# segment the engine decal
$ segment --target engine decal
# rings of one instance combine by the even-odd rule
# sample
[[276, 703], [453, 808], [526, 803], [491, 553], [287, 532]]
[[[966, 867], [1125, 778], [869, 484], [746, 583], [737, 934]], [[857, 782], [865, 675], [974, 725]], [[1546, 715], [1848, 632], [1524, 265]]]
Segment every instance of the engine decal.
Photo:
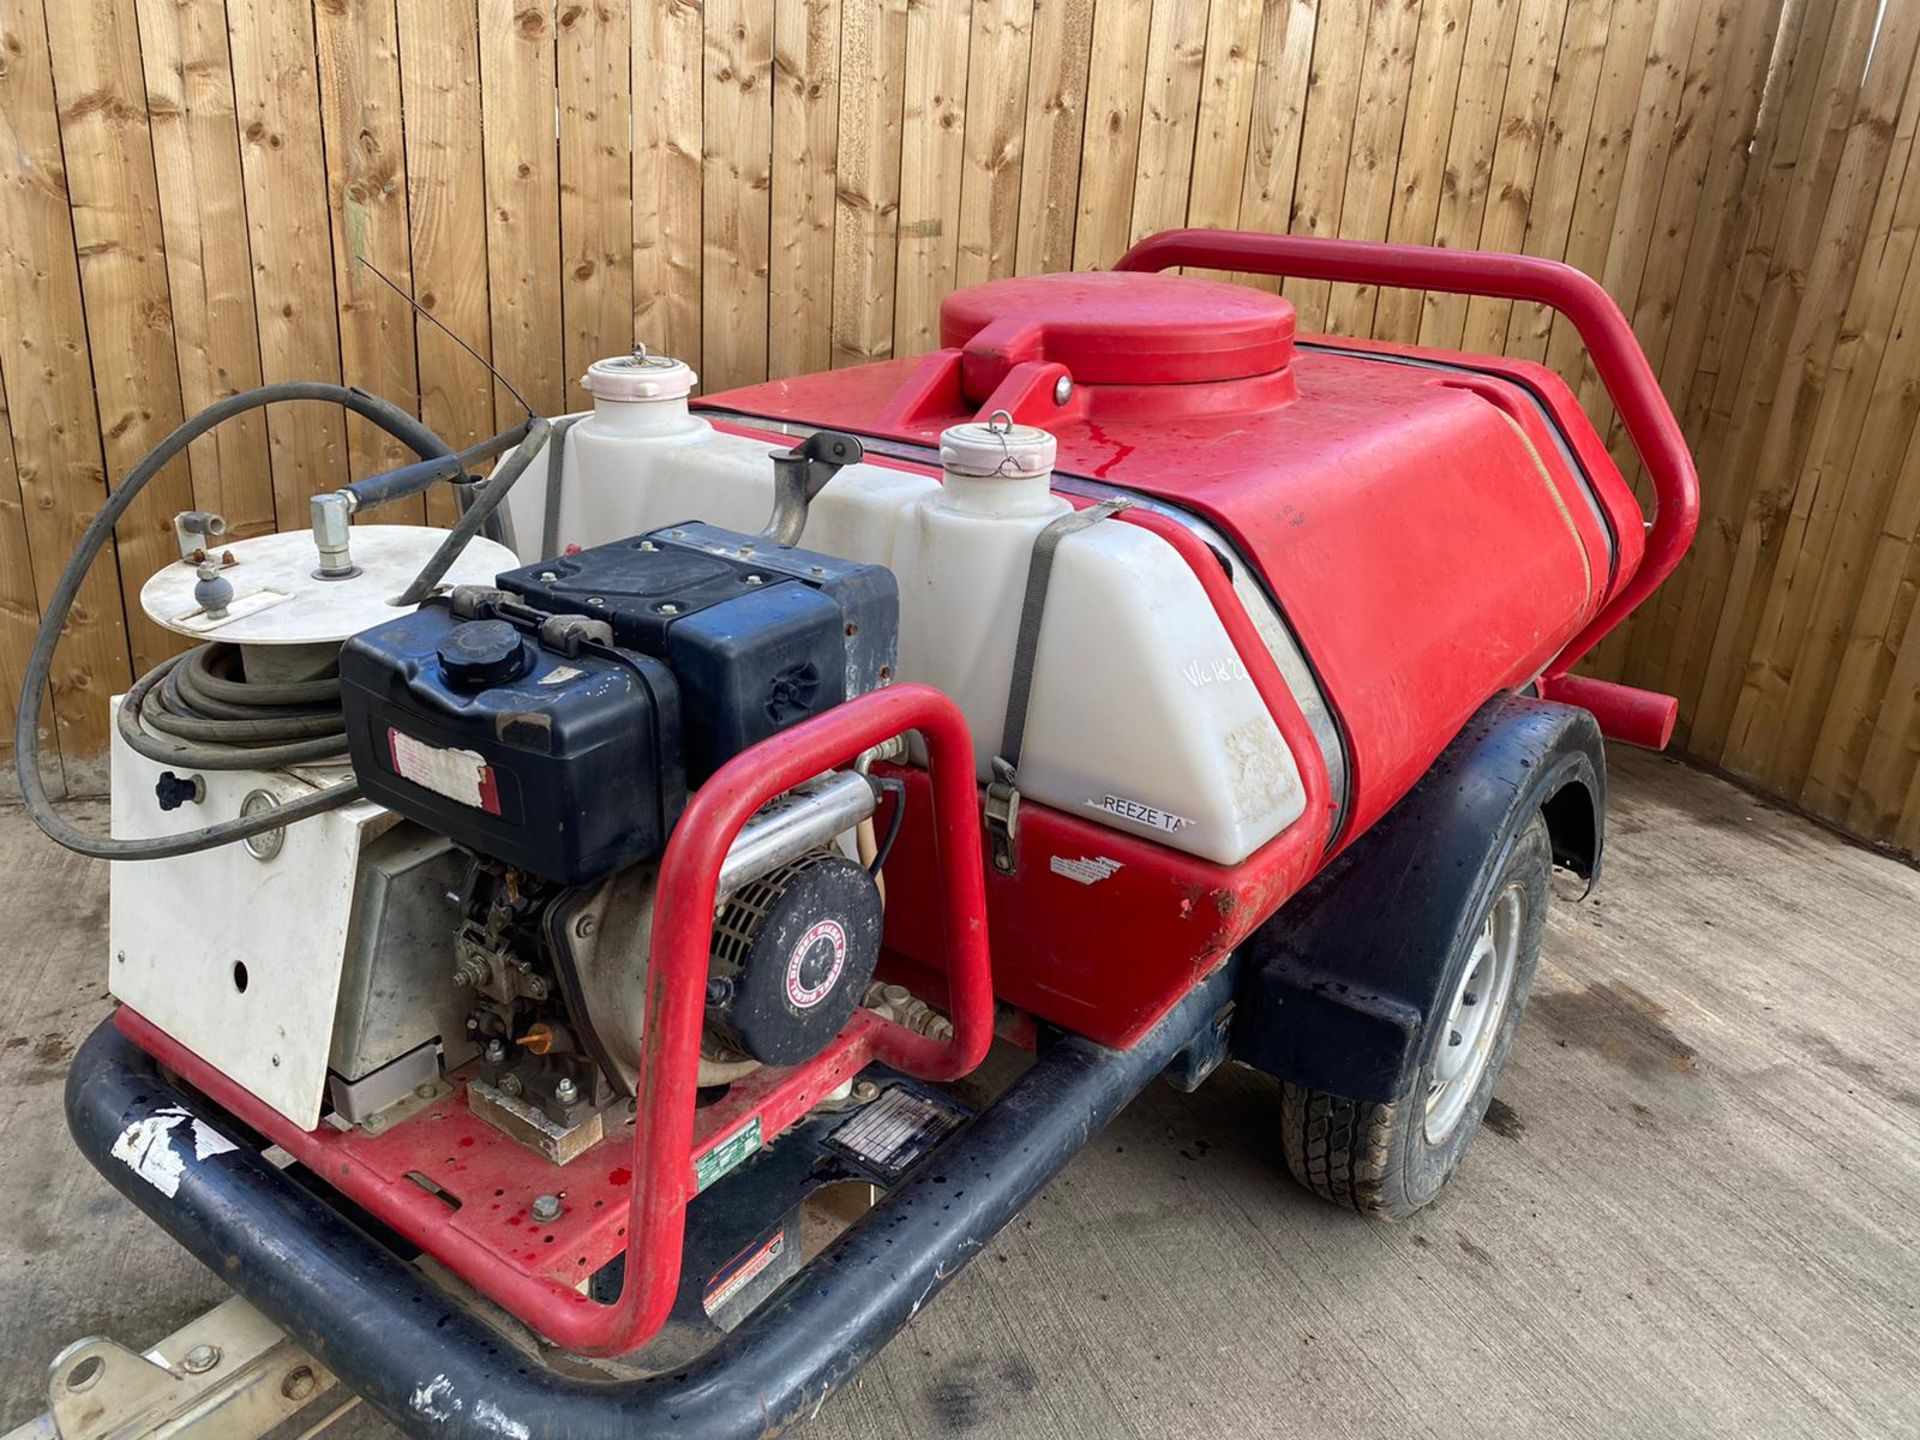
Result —
[[435, 747], [390, 726], [388, 732], [393, 771], [404, 779], [457, 802], [496, 815], [502, 813], [493, 769], [476, 750]]
[[[791, 949], [785, 984], [787, 997], [796, 1009], [805, 1010], [817, 1005], [830, 994], [845, 968], [848, 956], [848, 943], [845, 929], [838, 921], [828, 918], [814, 922]], [[814, 962], [811, 968], [817, 973], [829, 952], [830, 958], [823, 973], [810, 981], [807, 974], [809, 959]]]
[[756, 1115], [743, 1126], [719, 1142], [695, 1160], [696, 1193], [702, 1192], [738, 1166], [762, 1147], [761, 1119]]
[[785, 1252], [786, 1232], [784, 1228], [777, 1231], [759, 1246], [725, 1266], [710, 1282], [702, 1301], [704, 1311], [710, 1317], [737, 1295]]

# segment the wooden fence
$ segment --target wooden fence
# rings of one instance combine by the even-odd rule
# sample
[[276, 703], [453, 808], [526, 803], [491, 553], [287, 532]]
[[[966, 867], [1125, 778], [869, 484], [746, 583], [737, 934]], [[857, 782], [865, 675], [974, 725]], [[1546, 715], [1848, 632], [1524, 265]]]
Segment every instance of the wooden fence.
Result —
[[[579, 402], [570, 377], [637, 338], [692, 361], [711, 388], [930, 348], [950, 288], [1009, 273], [1110, 264], [1136, 237], [1182, 223], [1335, 234], [1559, 255], [1602, 278], [1629, 313], [1688, 427], [1705, 475], [1706, 521], [1689, 565], [1593, 668], [1682, 695], [1684, 747], [1864, 836], [1920, 850], [1920, 542], [1918, 163], [1920, 4], [1870, 0], [614, 0], [0, 0], [0, 689], [14, 696], [41, 604], [105, 488], [186, 413], [261, 380], [338, 377], [405, 402], [456, 443], [480, 437], [513, 413], [490, 379], [359, 263], [390, 275], [551, 412]], [[109, 694], [170, 649], [133, 597], [172, 550], [167, 518], [190, 503], [221, 510], [241, 535], [304, 523], [306, 494], [397, 458], [373, 431], [320, 407], [281, 407], [205, 437], [140, 499], [83, 591], [61, 650], [47, 716], [70, 790], [96, 785]], [[1305, 328], [1519, 353], [1558, 365], [1598, 412], [1604, 403], [1572, 332], [1529, 307], [1327, 284], [1288, 285]]]

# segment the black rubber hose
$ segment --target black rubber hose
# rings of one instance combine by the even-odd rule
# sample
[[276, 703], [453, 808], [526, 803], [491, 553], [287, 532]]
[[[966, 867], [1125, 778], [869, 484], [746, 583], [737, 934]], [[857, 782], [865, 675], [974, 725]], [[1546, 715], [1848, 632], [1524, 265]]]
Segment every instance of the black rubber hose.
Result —
[[492, 457], [514, 445], [523, 438], [530, 422], [524, 422], [488, 438], [458, 453], [420, 461], [349, 483], [343, 488], [354, 496], [356, 512], [421, 493], [439, 481], [458, 481], [474, 462]]
[[536, 417], [529, 419], [523, 439], [489, 479], [469, 488], [474, 497], [463, 515], [411, 583], [393, 602], [397, 606], [417, 605], [429, 595], [468, 544], [495, 513], [507, 494], [547, 442], [552, 427], [546, 419]]
[[[169, 858], [248, 838], [349, 803], [359, 795], [358, 782], [351, 779], [262, 814], [176, 835], [143, 840], [114, 839], [89, 834], [66, 822], [54, 809], [40, 777], [38, 723], [55, 649], [82, 583], [102, 548], [111, 540], [114, 528], [149, 482], [195, 440], [236, 415], [282, 401], [316, 401], [339, 404], [403, 442], [424, 460], [452, 455], [451, 447], [413, 416], [375, 395], [329, 382], [305, 381], [267, 385], [224, 398], [177, 427], [148, 452], [110, 494], [83, 534], [47, 602], [23, 679], [15, 736], [15, 769], [24, 804], [43, 832], [67, 849], [96, 858], [127, 860]], [[147, 673], [123, 699], [121, 719], [123, 737], [140, 700], [177, 668], [177, 658]], [[270, 768], [290, 762], [273, 758], [288, 746], [265, 746], [248, 753], [246, 767]], [[177, 762], [209, 769], [206, 753], [189, 748], [175, 752]], [[338, 753], [338, 744], [329, 741], [326, 755]]]

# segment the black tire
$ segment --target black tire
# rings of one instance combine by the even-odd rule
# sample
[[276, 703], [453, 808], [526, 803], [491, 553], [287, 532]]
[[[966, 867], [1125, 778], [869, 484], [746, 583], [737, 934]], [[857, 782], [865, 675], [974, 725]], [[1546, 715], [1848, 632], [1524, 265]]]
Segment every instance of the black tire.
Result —
[[[1282, 1145], [1290, 1171], [1304, 1187], [1332, 1203], [1380, 1218], [1403, 1219], [1433, 1200], [1453, 1174], [1479, 1128], [1522, 1016], [1540, 951], [1551, 878], [1551, 847], [1546, 824], [1537, 814], [1483, 861], [1470, 921], [1451, 941], [1439, 1003], [1442, 1011], [1430, 1026], [1418, 1069], [1401, 1093], [1388, 1103], [1360, 1101], [1284, 1082], [1282, 1088]], [[1429, 1139], [1427, 1099], [1435, 1083], [1435, 1065], [1451, 1034], [1443, 1012], [1466, 975], [1476, 944], [1496, 903], [1512, 889], [1517, 889], [1521, 905], [1511, 986], [1477, 1081], [1457, 1121], [1437, 1144]]]

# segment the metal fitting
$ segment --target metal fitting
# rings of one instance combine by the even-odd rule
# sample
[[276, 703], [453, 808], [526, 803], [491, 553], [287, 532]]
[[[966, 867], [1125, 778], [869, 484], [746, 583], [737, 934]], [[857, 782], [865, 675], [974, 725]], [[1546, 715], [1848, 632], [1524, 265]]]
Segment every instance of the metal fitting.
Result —
[[310, 501], [311, 524], [319, 562], [314, 574], [318, 577], [332, 579], [346, 578], [358, 572], [349, 555], [350, 519], [355, 507], [354, 497], [345, 490], [315, 494]]
[[506, 1052], [504, 1043], [497, 1037], [489, 1040], [486, 1044], [484, 1054], [486, 1060], [490, 1063], [500, 1063], [505, 1060]]
[[557, 1100], [563, 1105], [572, 1105], [578, 1098], [578, 1089], [574, 1081], [569, 1077], [562, 1076], [556, 1084], [554, 1093]]
[[206, 1373], [214, 1368], [220, 1363], [222, 1352], [219, 1346], [207, 1343], [201, 1343], [192, 1347], [182, 1359], [181, 1366], [188, 1374], [198, 1375]]
[[1073, 390], [1073, 383], [1069, 377], [1063, 375], [1056, 380], [1053, 390], [1053, 398], [1056, 405], [1065, 405], [1071, 397]]
[[306, 1400], [314, 1394], [317, 1382], [313, 1370], [308, 1366], [302, 1365], [291, 1370], [282, 1382], [281, 1392], [286, 1399], [297, 1402]]
[[532, 1218], [538, 1223], [549, 1224], [558, 1219], [563, 1211], [562, 1201], [557, 1195], [544, 1194], [535, 1198], [531, 1207]]

